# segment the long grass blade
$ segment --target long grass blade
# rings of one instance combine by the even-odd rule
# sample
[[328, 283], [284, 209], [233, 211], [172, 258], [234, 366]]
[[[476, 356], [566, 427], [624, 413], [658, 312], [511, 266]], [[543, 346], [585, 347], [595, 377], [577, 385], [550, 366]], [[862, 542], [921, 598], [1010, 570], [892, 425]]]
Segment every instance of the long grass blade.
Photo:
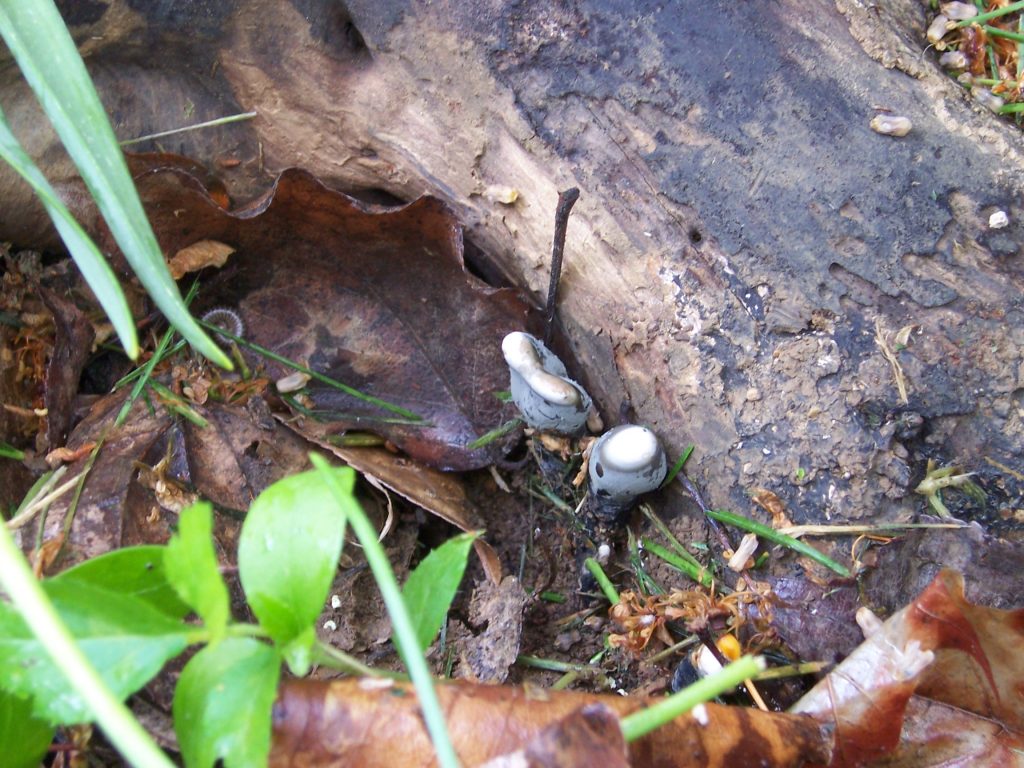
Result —
[[123, 292], [113, 271], [95, 244], [84, 231], [60, 199], [55, 191], [21, 146], [11, 131], [0, 109], [0, 156], [20, 174], [33, 188], [48, 213], [67, 248], [112, 324], [127, 355], [133, 360], [137, 358], [139, 350], [136, 328]]
[[114, 237], [144, 287], [165, 316], [197, 350], [219, 365], [231, 370], [232, 362], [196, 323], [187, 310], [165, 264], [161, 251], [141, 204], [106, 113], [72, 39], [52, 0], [0, 0], [0, 33], [72, 158]]

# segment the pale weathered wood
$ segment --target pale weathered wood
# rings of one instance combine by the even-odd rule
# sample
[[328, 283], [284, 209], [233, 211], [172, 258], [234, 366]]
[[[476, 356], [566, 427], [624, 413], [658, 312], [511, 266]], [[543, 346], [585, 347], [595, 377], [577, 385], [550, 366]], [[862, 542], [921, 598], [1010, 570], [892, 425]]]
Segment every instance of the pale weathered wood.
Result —
[[[261, 0], [140, 7], [114, 0], [107, 11], [76, 26], [123, 137], [251, 108], [260, 114], [252, 123], [163, 144], [212, 164], [227, 153], [245, 160], [240, 169], [221, 171], [240, 196], [253, 193], [275, 170], [299, 165], [342, 188], [383, 190], [405, 201], [429, 192], [452, 203], [462, 218], [482, 271], [528, 289], [539, 302], [545, 289], [554, 206], [558, 190], [577, 185], [583, 192], [570, 224], [559, 315], [582, 377], [612, 423], [626, 399], [676, 453], [689, 442], [698, 446], [690, 467], [715, 505], [748, 509], [747, 490], [762, 486], [778, 492], [798, 521], [859, 517], [907, 518], [923, 507], [912, 491], [928, 457], [985, 472], [994, 490], [998, 473], [983, 457], [1021, 468], [1022, 412], [1020, 132], [975, 108], [922, 51], [924, 10], [912, 0], [877, 7], [850, 0], [827, 3], [562, 2], [351, 2]], [[901, 406], [892, 370], [874, 341], [877, 322], [885, 335], [914, 324], [908, 348], [898, 355], [908, 383], [909, 405]], [[904, 140], [880, 136], [867, 127], [879, 107], [912, 117], [915, 128]], [[1004, 488], [990, 503], [1015, 506], [1020, 490], [1005, 474]], [[987, 216], [998, 208], [1010, 214], [1010, 228], [990, 231]], [[908, 410], [923, 417], [917, 433], [893, 414]], [[519, 193], [514, 205], [496, 201], [509, 188]], [[33, 127], [16, 109], [21, 135]]]

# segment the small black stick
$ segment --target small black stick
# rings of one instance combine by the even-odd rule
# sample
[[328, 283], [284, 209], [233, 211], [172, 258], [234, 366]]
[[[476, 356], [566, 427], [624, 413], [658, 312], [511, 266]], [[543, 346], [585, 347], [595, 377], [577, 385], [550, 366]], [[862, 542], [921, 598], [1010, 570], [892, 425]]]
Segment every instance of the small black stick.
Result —
[[552, 253], [550, 279], [546, 307], [546, 323], [544, 339], [545, 345], [550, 345], [553, 330], [557, 293], [563, 259], [568, 219], [572, 208], [578, 199], [580, 192], [578, 188], [574, 187], [559, 193], [555, 217], [555, 224]]
[[[728, 534], [715, 520], [708, 515], [709, 508], [700, 492], [684, 471], [679, 471], [677, 477], [705, 515], [705, 520], [718, 538], [723, 550], [735, 551]], [[754, 584], [748, 572], [743, 570], [740, 574], [751, 590], [754, 590]]]

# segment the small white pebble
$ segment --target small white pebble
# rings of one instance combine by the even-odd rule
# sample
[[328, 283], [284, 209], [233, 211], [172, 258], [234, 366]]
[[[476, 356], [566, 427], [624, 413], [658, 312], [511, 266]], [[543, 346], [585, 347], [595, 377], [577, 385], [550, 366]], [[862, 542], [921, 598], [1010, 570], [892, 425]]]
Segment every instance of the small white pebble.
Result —
[[998, 210], [991, 214], [988, 222], [988, 226], [993, 229], [999, 229], [1007, 227], [1009, 224], [1009, 219], [1007, 213], [1002, 210]]
[[484, 195], [488, 200], [505, 205], [513, 205], [519, 199], [519, 191], [513, 187], [502, 185], [491, 185], [484, 190]]
[[336, 610], [340, 608], [342, 604], [340, 596], [334, 593], [331, 597], [330, 602], [331, 608]]
[[337, 630], [337, 623], [333, 620], [328, 620], [323, 623], [323, 629], [329, 631], [333, 631]]
[[904, 137], [912, 130], [912, 123], [909, 118], [901, 116], [883, 115], [879, 115], [870, 120], [870, 128], [880, 134], [900, 137]]
[[601, 565], [607, 564], [611, 553], [611, 548], [607, 543], [603, 543], [598, 546], [596, 559]]
[[761, 400], [761, 394], [758, 388], [752, 387], [746, 391], [745, 395], [745, 399], [750, 402], [755, 402]]
[[706, 726], [709, 724], [710, 720], [706, 707], [703, 703], [701, 703], [693, 707], [691, 711], [693, 718], [702, 726]]

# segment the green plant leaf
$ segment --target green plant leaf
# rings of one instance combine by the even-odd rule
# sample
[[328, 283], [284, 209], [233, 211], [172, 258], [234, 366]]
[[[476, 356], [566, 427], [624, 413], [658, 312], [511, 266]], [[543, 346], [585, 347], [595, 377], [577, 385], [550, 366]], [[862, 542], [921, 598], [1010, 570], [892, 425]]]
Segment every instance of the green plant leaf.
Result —
[[204, 648], [191, 659], [182, 671], [173, 700], [174, 726], [187, 768], [210, 768], [219, 757], [228, 768], [261, 768], [267, 765], [271, 734], [271, 712], [280, 673], [280, 656], [273, 648], [250, 638], [229, 637], [215, 645]]
[[212, 534], [212, 505], [208, 502], [199, 502], [183, 510], [179, 515], [178, 530], [167, 545], [163, 560], [169, 580], [182, 599], [196, 611], [211, 635], [211, 642], [216, 641], [224, 636], [230, 616], [229, 593], [219, 570]]
[[37, 768], [46, 752], [53, 738], [54, 728], [44, 721], [32, 715], [32, 702], [26, 698], [19, 698], [0, 689], [0, 745], [3, 745], [3, 765], [9, 768]]
[[288, 660], [294, 674], [303, 675], [309, 668], [301, 666], [301, 656], [295, 643], [300, 637], [311, 644], [315, 637], [309, 630], [322, 610], [337, 567], [343, 543], [345, 522], [348, 510], [355, 503], [352, 494], [356, 474], [350, 467], [331, 469], [344, 489], [346, 503], [336, 504], [329, 488], [320, 473], [307, 472], [282, 479], [267, 488], [253, 503], [243, 524], [238, 551], [239, 575], [249, 603], [255, 615], [279, 648], [288, 648]]
[[442, 710], [433, 685], [433, 680], [420, 648], [400, 590], [383, 547], [377, 537], [377, 532], [352, 496], [350, 483], [345, 483], [334, 468], [320, 455], [310, 453], [310, 460], [330, 491], [335, 503], [345, 511], [345, 515], [364, 551], [366, 558], [392, 622], [394, 642], [414, 684], [425, 724], [434, 746], [437, 761], [441, 768], [457, 768], [459, 762], [450, 739]]
[[[157, 610], [141, 599], [72, 580], [44, 582], [44, 589], [83, 652], [115, 695], [123, 699], [140, 688], [157, 674], [166, 661], [184, 650], [189, 641], [189, 627]], [[92, 718], [82, 699], [68, 687], [65, 677], [56, 667], [16, 610], [8, 604], [0, 604], [0, 686], [20, 696], [32, 696], [36, 715], [54, 723], [67, 724], [86, 722]]]
[[463, 576], [473, 542], [480, 535], [474, 531], [454, 537], [428, 554], [410, 574], [403, 588], [402, 595], [414, 627], [420, 647], [426, 649], [433, 643], [445, 619]]
[[133, 360], [137, 358], [139, 350], [135, 323], [120, 285], [112, 269], [95, 244], [77, 222], [49, 183], [17, 141], [0, 109], [0, 156], [9, 164], [30, 184], [44, 206], [72, 257], [110, 320], [128, 356]]
[[107, 116], [75, 45], [52, 0], [3, 0], [0, 4], [0, 33], [76, 165], [116, 241], [146, 290], [171, 323], [201, 353], [227, 369], [233, 368], [230, 359], [202, 330], [188, 312], [168, 271], [158, 244], [147, 219]]
[[190, 607], [181, 601], [168, 579], [164, 564], [164, 546], [146, 545], [115, 550], [80, 563], [50, 579], [48, 583], [75, 582], [88, 584], [122, 594], [139, 598], [169, 616], [180, 619], [190, 612]]

